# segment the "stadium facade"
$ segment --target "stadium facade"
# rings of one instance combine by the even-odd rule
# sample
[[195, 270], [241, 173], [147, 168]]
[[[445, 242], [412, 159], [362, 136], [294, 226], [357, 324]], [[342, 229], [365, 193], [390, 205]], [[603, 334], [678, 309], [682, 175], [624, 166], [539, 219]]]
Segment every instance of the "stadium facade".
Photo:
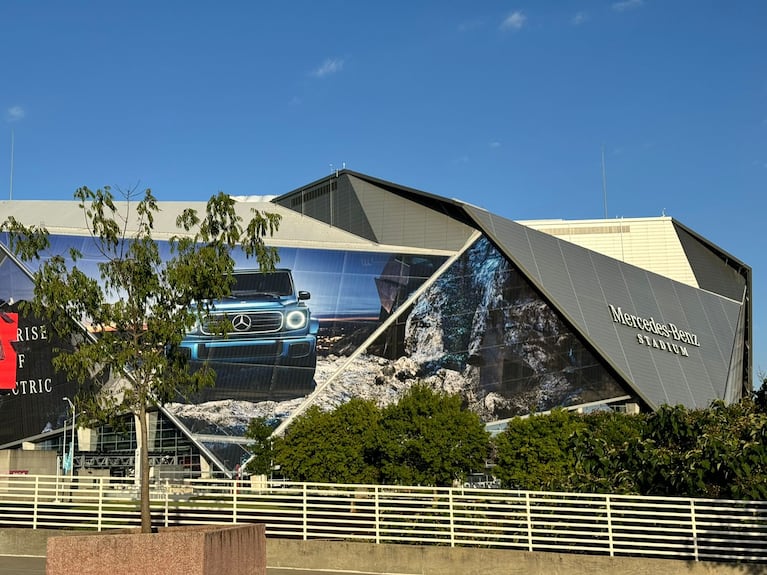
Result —
[[[280, 230], [268, 243], [279, 248], [283, 288], [261, 288], [259, 274], [240, 253], [235, 258], [246, 279], [237, 304], [226, 309], [234, 329], [228, 341], [216, 341], [201, 327], [188, 344], [195, 359], [215, 365], [220, 382], [212, 392], [160, 407], [154, 415], [149, 445], [153, 464], [188, 475], [232, 475], [248, 457], [243, 431], [252, 416], [275, 419], [280, 431], [311, 404], [332, 407], [355, 395], [391, 403], [417, 380], [461, 396], [491, 429], [500, 429], [509, 418], [556, 408], [654, 410], [665, 404], [705, 407], [715, 400], [735, 402], [751, 389], [751, 268], [670, 217], [605, 220], [514, 222], [462, 201], [441, 197], [344, 169], [288, 193], [274, 198], [238, 198], [237, 210], [247, 220], [252, 208], [281, 214]], [[21, 313], [18, 303], [32, 297], [31, 269], [14, 259], [3, 236], [0, 240], [1, 377], [7, 390], [0, 397], [0, 448], [50, 450], [65, 455], [68, 435], [77, 472], [132, 473], [136, 443], [130, 419], [124, 428], [80, 429], [72, 443], [70, 402], [78, 388], [50, 365], [55, 349], [66, 349], [68, 342], [57, 342], [45, 325]], [[45, 225], [51, 234], [51, 255], [76, 247], [84, 253], [83, 268], [94, 275], [100, 255], [93, 250], [78, 202], [3, 201], [1, 213], [29, 225]], [[164, 202], [154, 227], [161, 242], [178, 233], [174, 218], [185, 208], [204, 210], [204, 202]]]

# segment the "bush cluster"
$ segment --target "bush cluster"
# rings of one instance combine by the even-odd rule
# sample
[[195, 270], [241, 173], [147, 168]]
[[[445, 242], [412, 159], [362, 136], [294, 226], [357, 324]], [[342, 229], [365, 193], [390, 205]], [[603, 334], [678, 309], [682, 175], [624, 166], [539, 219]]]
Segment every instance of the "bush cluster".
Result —
[[489, 436], [478, 416], [464, 408], [459, 397], [438, 392], [420, 384], [414, 386], [395, 404], [380, 409], [374, 402], [355, 398], [328, 412], [313, 406], [293, 421], [283, 437], [265, 440], [263, 432], [266, 422], [261, 420], [252, 421], [246, 435], [251, 438], [261, 437], [252, 447], [253, 461], [260, 461], [262, 466], [249, 465], [248, 471], [265, 473], [268, 467], [262, 462], [271, 460], [285, 478], [296, 481], [366, 484], [388, 484], [449, 486], [462, 479], [470, 472], [484, 470], [490, 447]]
[[277, 464], [286, 478], [297, 481], [448, 486], [464, 479], [470, 472], [484, 472], [489, 458], [492, 473], [504, 488], [512, 489], [740, 499], [767, 499], [767, 378], [761, 389], [739, 403], [728, 405], [718, 401], [705, 409], [690, 409], [680, 406], [664, 406], [654, 413], [631, 415], [606, 410], [583, 414], [563, 410], [511, 420], [505, 430], [492, 438], [485, 432], [478, 417], [463, 407], [460, 398], [433, 391], [424, 385], [416, 385], [396, 404], [382, 409], [370, 402], [356, 398], [327, 413], [314, 406], [294, 421], [282, 438], [270, 439], [262, 421], [252, 422], [249, 437], [260, 438], [254, 445], [254, 461], [260, 461], [262, 474], [271, 464]]

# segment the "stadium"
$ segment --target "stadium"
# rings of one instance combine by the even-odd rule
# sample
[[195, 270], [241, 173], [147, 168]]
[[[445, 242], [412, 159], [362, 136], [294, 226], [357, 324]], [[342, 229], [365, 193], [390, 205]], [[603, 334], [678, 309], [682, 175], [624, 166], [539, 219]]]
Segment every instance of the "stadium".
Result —
[[[202, 326], [183, 345], [194, 361], [207, 361], [216, 368], [218, 384], [209, 393], [162, 406], [152, 415], [149, 450], [156, 477], [167, 471], [187, 477], [236, 475], [249, 454], [243, 432], [252, 416], [274, 420], [279, 433], [312, 404], [330, 408], [356, 396], [392, 403], [416, 381], [460, 396], [491, 430], [501, 429], [510, 418], [553, 409], [651, 411], [666, 404], [705, 408], [713, 401], [735, 402], [751, 389], [751, 268], [671, 217], [566, 221], [562, 220], [512, 221], [457, 199], [450, 199], [343, 169], [277, 197], [238, 198], [237, 209], [245, 220], [253, 208], [282, 215], [279, 231], [267, 242], [280, 250], [280, 285], [264, 287], [262, 275], [238, 254], [238, 301], [226, 310], [236, 333], [221, 342]], [[122, 427], [79, 428], [71, 401], [79, 388], [51, 366], [55, 351], [73, 343], [56, 341], [45, 325], [23, 314], [18, 305], [32, 296], [32, 272], [9, 251], [7, 237], [0, 237], [0, 377], [2, 381], [0, 451], [43, 453], [58, 469], [68, 447], [73, 450], [70, 473], [128, 475], [135, 473], [136, 438], [130, 417]], [[2, 213], [28, 225], [44, 225], [51, 233], [51, 254], [81, 249], [84, 269], [95, 275], [98, 259], [77, 202], [1, 201]], [[155, 224], [155, 238], [162, 243], [176, 233], [175, 218], [186, 207], [204, 210], [204, 202], [164, 202]], [[36, 472], [24, 460], [5, 457], [5, 472]]]

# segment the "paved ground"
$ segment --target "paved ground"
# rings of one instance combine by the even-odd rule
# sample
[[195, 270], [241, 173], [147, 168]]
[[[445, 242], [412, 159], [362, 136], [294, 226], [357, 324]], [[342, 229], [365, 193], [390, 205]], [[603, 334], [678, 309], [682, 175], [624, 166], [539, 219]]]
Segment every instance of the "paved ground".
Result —
[[4, 575], [45, 575], [45, 558], [39, 558], [0, 556], [0, 572]]
[[[45, 575], [45, 557], [30, 557], [0, 556], [0, 574], [5, 575]], [[352, 575], [374, 575], [376, 574], [345, 571], [329, 571], [327, 570], [319, 571], [296, 569], [274, 568], [267, 568], [267, 575], [331, 575], [335, 574]]]

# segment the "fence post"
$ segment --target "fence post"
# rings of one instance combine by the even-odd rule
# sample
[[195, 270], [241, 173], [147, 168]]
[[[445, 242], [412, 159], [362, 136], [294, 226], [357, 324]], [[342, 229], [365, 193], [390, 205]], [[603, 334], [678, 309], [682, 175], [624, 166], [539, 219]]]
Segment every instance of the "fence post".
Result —
[[454, 510], [454, 504], [453, 493], [454, 489], [452, 487], [448, 488], [449, 514], [450, 538], [450, 546], [455, 548], [455, 533]]
[[307, 484], [303, 482], [302, 487], [302, 497], [303, 519], [303, 532], [302, 536], [304, 541], [308, 539], [308, 507]]
[[377, 545], [381, 542], [380, 525], [380, 515], [379, 498], [380, 488], [377, 484], [374, 488], [374, 511], [375, 533], [375, 541]]
[[530, 494], [527, 490], [525, 493], [526, 515], [527, 523], [528, 545], [528, 550], [533, 553], [533, 545], [532, 522], [531, 509], [530, 498]]
[[34, 499], [33, 510], [33, 529], [37, 529], [38, 514], [39, 492], [39, 482], [40, 476], [36, 474], [35, 479], [35, 483], [33, 499]]
[[97, 516], [97, 531], [102, 532], [103, 507], [104, 503], [104, 483], [107, 478], [99, 477], [98, 499]]
[[169, 491], [166, 483], [166, 487], [164, 501], [164, 526], [167, 527], [169, 526]]
[[695, 562], [699, 561], [699, 554], [698, 543], [697, 530], [695, 508], [695, 502], [692, 498], [690, 501], [690, 514], [693, 543], [694, 555]]
[[614, 541], [612, 524], [611, 511], [611, 499], [610, 495], [605, 495], [605, 501], [607, 516], [608, 539], [609, 543], [609, 556], [614, 558]]
[[232, 517], [232, 521], [235, 525], [237, 523], [238, 509], [238, 495], [239, 485], [235, 474], [235, 477], [232, 479], [233, 483], [233, 490]]

